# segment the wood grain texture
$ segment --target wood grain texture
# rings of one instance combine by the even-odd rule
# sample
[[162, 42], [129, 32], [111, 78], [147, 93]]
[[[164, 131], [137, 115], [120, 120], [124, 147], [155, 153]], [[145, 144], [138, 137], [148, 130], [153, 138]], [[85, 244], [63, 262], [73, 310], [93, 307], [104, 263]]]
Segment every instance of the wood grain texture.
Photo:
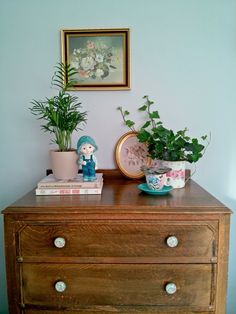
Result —
[[[215, 256], [217, 252], [214, 247], [217, 243], [218, 238], [217, 225], [216, 221], [203, 223], [193, 222], [172, 222], [164, 221], [160, 223], [159, 221], [143, 221], [138, 224], [131, 221], [128, 223], [123, 221], [109, 222], [105, 221], [99, 222], [90, 222], [62, 223], [42, 225], [43, 224], [30, 224], [21, 229], [19, 233], [20, 243], [19, 247], [20, 251], [19, 254], [23, 257], [35, 256], [54, 257], [64, 256], [79, 257], [161, 257], [204, 257], [209, 259]], [[178, 246], [174, 248], [169, 248], [166, 242], [169, 236], [175, 236], [178, 240]], [[65, 247], [59, 249], [54, 246], [54, 239], [62, 236], [65, 240]]]
[[43, 312], [45, 314], [197, 314], [211, 314], [214, 312], [210, 311], [192, 311], [180, 310], [177, 308], [173, 309], [169, 309], [163, 308], [160, 310], [157, 309], [157, 307], [132, 307], [125, 307], [105, 306], [107, 307], [101, 306], [96, 306], [96, 308], [91, 309], [91, 307], [83, 308], [82, 307], [79, 311], [73, 310], [68, 310], [64, 311], [64, 310], [60, 311], [51, 309], [52, 310], [28, 309], [25, 310], [25, 314], [39, 314]]
[[[229, 233], [230, 215], [231, 211], [193, 181], [189, 181], [184, 189], [175, 190], [166, 196], [157, 197], [144, 194], [137, 189], [138, 181], [125, 179], [116, 171], [104, 171], [104, 186], [102, 195], [45, 196], [34, 196], [34, 190], [3, 211], [4, 217], [6, 261], [9, 305], [10, 314], [61, 314], [94, 313], [152, 314], [225, 314], [227, 283]], [[67, 282], [67, 289], [62, 293], [56, 292], [54, 286], [57, 279]], [[173, 295], [169, 295], [164, 291], [167, 282], [176, 282], [177, 292]], [[176, 248], [167, 247], [166, 238], [172, 235], [177, 236], [179, 243]], [[66, 244], [64, 248], [59, 249], [54, 246], [54, 239], [59, 236], [65, 238]]]
[[[154, 264], [149, 265], [105, 264], [72, 264], [68, 265], [56, 264], [31, 264], [27, 263], [22, 265], [22, 274], [24, 285], [23, 299], [25, 304], [32, 305], [68, 307], [77, 308], [81, 305], [148, 305], [194, 307], [200, 307], [208, 310], [211, 305], [211, 288], [214, 273], [212, 264], [180, 265], [170, 265]], [[168, 282], [175, 283], [177, 287], [177, 292], [172, 295], [166, 294], [165, 287]], [[56, 291], [54, 286], [57, 281], [62, 281], [66, 283], [66, 290], [62, 293]]]

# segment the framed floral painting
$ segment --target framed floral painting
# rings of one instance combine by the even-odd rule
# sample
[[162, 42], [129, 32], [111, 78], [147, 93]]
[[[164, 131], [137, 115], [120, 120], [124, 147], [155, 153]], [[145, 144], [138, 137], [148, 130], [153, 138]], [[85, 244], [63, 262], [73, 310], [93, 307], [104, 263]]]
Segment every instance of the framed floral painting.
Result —
[[125, 134], [120, 138], [116, 145], [115, 153], [115, 157], [117, 165], [120, 170], [125, 176], [129, 178], [136, 179], [142, 178], [145, 174], [141, 171], [141, 167], [150, 164], [150, 159], [148, 156], [148, 152], [147, 147], [144, 143], [140, 143], [137, 137], [137, 133], [132, 131]]
[[122, 29], [79, 29], [61, 30], [62, 62], [69, 64], [75, 68], [77, 72], [74, 77], [75, 83], [72, 90], [126, 90], [130, 89], [130, 31], [127, 27]]

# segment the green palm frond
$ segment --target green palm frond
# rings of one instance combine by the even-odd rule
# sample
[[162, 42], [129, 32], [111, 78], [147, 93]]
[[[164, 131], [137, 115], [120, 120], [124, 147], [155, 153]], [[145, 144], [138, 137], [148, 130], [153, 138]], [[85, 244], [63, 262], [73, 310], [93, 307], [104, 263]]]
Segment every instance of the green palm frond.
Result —
[[71, 149], [71, 141], [72, 133], [75, 131], [81, 130], [86, 123], [87, 119], [87, 111], [81, 111], [82, 106], [78, 99], [78, 97], [67, 92], [67, 90], [75, 84], [74, 75], [77, 73], [76, 69], [67, 64], [59, 63], [55, 67], [56, 71], [55, 71], [51, 82], [52, 86], [59, 88], [58, 95], [54, 96], [43, 101], [34, 100], [31, 102], [32, 106], [30, 110], [32, 114], [37, 116], [39, 120], [43, 120], [46, 122], [41, 125], [42, 130], [55, 134], [52, 142], [58, 145], [60, 151], [66, 151]]
[[74, 68], [69, 64], [65, 64], [61, 62], [62, 63], [58, 63], [55, 67], [55, 71], [53, 75], [51, 83], [53, 87], [54, 86], [55, 86], [64, 91], [68, 90], [71, 87], [76, 84], [76, 80], [73, 78], [76, 73], [77, 75], [77, 70]]

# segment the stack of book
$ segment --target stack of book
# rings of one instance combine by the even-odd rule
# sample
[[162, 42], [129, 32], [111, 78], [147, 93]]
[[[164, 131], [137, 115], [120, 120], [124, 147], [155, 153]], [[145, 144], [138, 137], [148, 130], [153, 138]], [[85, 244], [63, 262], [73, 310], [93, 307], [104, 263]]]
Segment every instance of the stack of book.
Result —
[[78, 173], [75, 179], [71, 180], [59, 180], [55, 178], [53, 174], [50, 174], [38, 182], [37, 187], [35, 191], [36, 195], [56, 195], [89, 194], [101, 194], [103, 185], [103, 173], [97, 173], [96, 175], [97, 177], [95, 181], [87, 182], [83, 181], [83, 175]]

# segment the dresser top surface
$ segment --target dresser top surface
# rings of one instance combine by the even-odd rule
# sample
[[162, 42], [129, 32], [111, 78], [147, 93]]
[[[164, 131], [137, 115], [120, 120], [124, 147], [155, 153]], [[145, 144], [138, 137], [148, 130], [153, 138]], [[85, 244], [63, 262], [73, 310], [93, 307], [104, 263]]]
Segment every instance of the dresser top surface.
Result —
[[67, 195], [35, 196], [35, 191], [34, 189], [1, 212], [5, 214], [24, 213], [44, 213], [51, 214], [67, 212], [74, 213], [97, 213], [101, 212], [114, 213], [123, 213], [177, 213], [181, 212], [188, 213], [231, 213], [231, 211], [214, 197], [192, 180], [187, 181], [185, 188], [172, 190], [170, 193], [164, 196], [154, 196], [148, 195], [140, 191], [137, 186], [144, 180], [129, 180], [120, 175], [115, 172], [109, 172], [104, 175], [104, 183], [101, 195]]

